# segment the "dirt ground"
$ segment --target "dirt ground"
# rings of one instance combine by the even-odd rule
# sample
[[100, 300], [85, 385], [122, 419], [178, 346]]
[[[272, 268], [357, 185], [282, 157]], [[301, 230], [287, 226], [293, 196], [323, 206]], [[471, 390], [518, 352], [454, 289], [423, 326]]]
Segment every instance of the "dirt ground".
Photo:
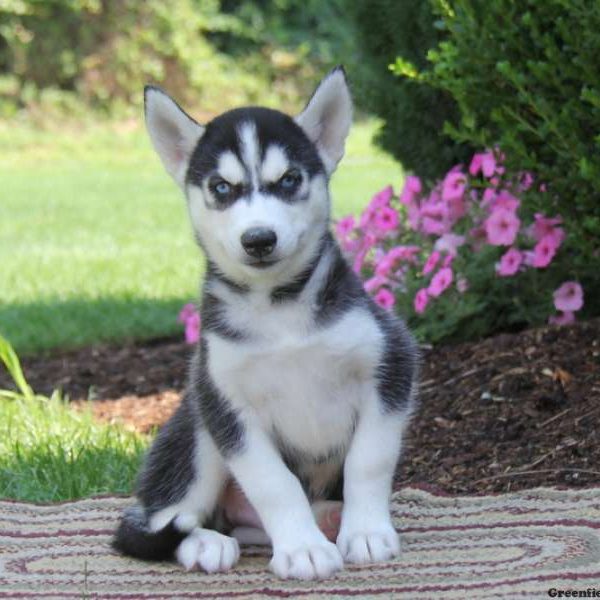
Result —
[[[600, 436], [597, 425], [600, 414], [600, 318], [566, 327], [549, 327], [490, 338], [481, 342], [424, 349], [424, 360], [421, 378], [421, 405], [409, 430], [402, 463], [397, 473], [397, 484], [420, 483], [453, 494], [479, 494], [553, 485], [571, 487], [600, 485]], [[176, 407], [184, 383], [191, 350], [182, 340], [164, 339], [147, 343], [122, 346], [100, 346], [24, 360], [25, 373], [34, 389], [46, 394], [59, 386], [75, 403], [91, 397], [94, 414], [104, 421], [124, 423], [128, 426], [146, 432], [163, 423]], [[3, 371], [0, 375], [0, 387], [10, 386]]]

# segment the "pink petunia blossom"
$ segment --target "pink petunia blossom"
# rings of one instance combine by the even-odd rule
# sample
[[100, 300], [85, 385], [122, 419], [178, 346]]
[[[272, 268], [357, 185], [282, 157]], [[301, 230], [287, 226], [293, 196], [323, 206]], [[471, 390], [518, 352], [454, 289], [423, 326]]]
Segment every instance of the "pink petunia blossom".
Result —
[[200, 315], [193, 304], [186, 304], [179, 313], [178, 320], [184, 324], [185, 332], [185, 339], [188, 344], [193, 344], [197, 343], [200, 337], [201, 321]]
[[520, 183], [520, 188], [524, 191], [525, 191], [531, 188], [534, 182], [534, 177], [532, 173], [528, 172], [524, 172], [521, 176]]
[[383, 287], [377, 292], [374, 298], [375, 301], [378, 305], [387, 310], [391, 310], [396, 302], [395, 297], [393, 293], [389, 290]]
[[487, 187], [484, 191], [482, 197], [481, 204], [482, 208], [486, 208], [492, 205], [497, 196], [497, 192], [495, 189]]
[[540, 241], [544, 237], [550, 235], [554, 237], [558, 247], [564, 240], [565, 235], [563, 229], [558, 225], [561, 225], [563, 220], [560, 216], [549, 218], [541, 213], [535, 213], [533, 225], [529, 228], [528, 232], [536, 241]]
[[455, 255], [451, 254], [447, 254], [444, 258], [442, 262], [442, 268], [449, 267], [452, 263], [455, 257]]
[[413, 203], [415, 196], [420, 193], [422, 189], [422, 185], [420, 180], [417, 176], [410, 175], [406, 177], [403, 189], [400, 195], [399, 200], [401, 203], [408, 206], [409, 204]]
[[374, 208], [380, 208], [389, 206], [389, 203], [393, 196], [393, 190], [392, 186], [387, 186], [373, 196], [370, 202], [370, 206]]
[[517, 211], [520, 205], [520, 200], [514, 196], [509, 192], [505, 190], [501, 190], [496, 196], [492, 203], [493, 210], [500, 209], [500, 208], [515, 212]]
[[486, 178], [492, 177], [496, 171], [496, 160], [492, 151], [488, 151], [484, 153], [479, 153], [474, 155], [469, 167], [469, 173], [475, 177], [481, 171]]
[[468, 290], [469, 286], [468, 281], [465, 277], [457, 277], [456, 287], [459, 293], [463, 294], [464, 293]]
[[378, 229], [383, 232], [388, 232], [397, 228], [399, 222], [398, 213], [390, 207], [385, 206], [378, 209], [375, 214], [375, 224]]
[[377, 275], [374, 276], [364, 282], [363, 287], [368, 293], [372, 293], [384, 285], [388, 284], [389, 280], [385, 277]]
[[197, 312], [196, 306], [192, 303], [188, 303], [183, 306], [178, 315], [178, 321], [185, 324], [185, 323], [189, 317]]
[[435, 250], [428, 258], [425, 263], [422, 272], [425, 275], [429, 274], [430, 272], [434, 270], [441, 257], [441, 253]]
[[465, 243], [465, 236], [460, 235], [452, 233], [446, 233], [436, 240], [434, 245], [434, 249], [440, 252], [445, 252], [452, 255], [456, 255], [459, 247]]
[[536, 268], [545, 268], [550, 264], [556, 253], [558, 246], [555, 236], [551, 235], [546, 235], [536, 244], [533, 250], [533, 257], [532, 266]]
[[451, 268], [447, 267], [437, 272], [433, 277], [427, 291], [430, 296], [437, 297], [443, 293], [451, 284], [453, 280], [453, 273]]
[[350, 215], [339, 220], [336, 224], [336, 233], [338, 237], [343, 238], [347, 236], [354, 230], [355, 226], [355, 220], [354, 216]]
[[514, 275], [519, 269], [523, 261], [523, 256], [521, 252], [515, 248], [511, 248], [501, 257], [500, 262], [495, 265], [496, 273], [500, 276], [506, 277]]
[[464, 194], [466, 186], [466, 176], [461, 171], [457, 170], [455, 171], [450, 171], [445, 177], [442, 184], [442, 200], [448, 202], [462, 198]]
[[554, 303], [557, 310], [567, 312], [572, 312], [580, 310], [584, 303], [583, 290], [580, 284], [574, 281], [569, 281], [564, 283], [553, 293]]
[[410, 246], [406, 245], [402, 245], [391, 248], [387, 254], [395, 261], [400, 261], [415, 262], [415, 255], [421, 252], [420, 247], [414, 245]]
[[504, 208], [500, 208], [493, 211], [485, 221], [484, 225], [487, 236], [488, 243], [492, 245], [503, 245], [510, 246], [514, 241], [520, 228], [520, 221], [514, 212]]
[[376, 261], [375, 268], [375, 274], [382, 277], [386, 277], [392, 270], [396, 261], [393, 257], [386, 253], [380, 260]]
[[425, 310], [429, 300], [428, 290], [424, 288], [418, 291], [415, 296], [414, 301], [414, 309], [418, 314], [422, 314]]

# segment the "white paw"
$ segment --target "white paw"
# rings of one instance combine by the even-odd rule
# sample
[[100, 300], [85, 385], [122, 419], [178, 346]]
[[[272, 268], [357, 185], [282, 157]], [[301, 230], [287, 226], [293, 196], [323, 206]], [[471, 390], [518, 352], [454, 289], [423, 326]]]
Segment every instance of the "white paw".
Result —
[[336, 546], [328, 541], [323, 535], [322, 540], [318, 539], [314, 542], [282, 547], [275, 546], [273, 557], [270, 563], [270, 568], [275, 574], [284, 579], [289, 578], [307, 580], [327, 578], [343, 568], [343, 560]]
[[188, 570], [198, 567], [209, 573], [230, 570], [237, 562], [240, 555], [239, 543], [235, 539], [209, 529], [195, 528], [180, 544], [176, 552], [177, 560]]
[[341, 531], [337, 541], [337, 546], [345, 561], [350, 563], [361, 564], [387, 561], [388, 560], [398, 556], [400, 553], [400, 543], [398, 535], [394, 528], [390, 524], [365, 531]]

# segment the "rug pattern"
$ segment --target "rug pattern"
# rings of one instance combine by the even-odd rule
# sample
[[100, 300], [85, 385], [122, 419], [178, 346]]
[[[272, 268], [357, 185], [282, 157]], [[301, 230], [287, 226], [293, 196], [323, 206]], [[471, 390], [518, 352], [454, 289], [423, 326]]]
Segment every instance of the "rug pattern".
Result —
[[409, 487], [393, 495], [394, 522], [401, 534], [403, 553], [398, 560], [370, 566], [349, 566], [330, 580], [319, 582], [280, 581], [267, 570], [268, 550], [254, 547], [243, 548], [241, 562], [229, 573], [211, 575], [184, 571], [173, 563], [146, 563], [116, 555], [108, 545], [120, 511], [131, 499], [108, 497], [44, 506], [0, 500], [0, 598], [32, 598], [64, 600], [72, 598], [105, 599], [224, 598], [352, 598], [517, 598], [548, 597], [548, 589], [600, 589], [600, 488], [576, 491], [543, 488], [496, 496], [474, 497], [448, 497]]

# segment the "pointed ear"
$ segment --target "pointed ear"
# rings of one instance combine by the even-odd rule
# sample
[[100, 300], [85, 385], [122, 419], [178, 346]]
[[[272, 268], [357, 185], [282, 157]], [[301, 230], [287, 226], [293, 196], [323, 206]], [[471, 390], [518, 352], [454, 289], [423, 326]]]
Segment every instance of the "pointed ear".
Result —
[[167, 171], [173, 178], [179, 186], [183, 188], [187, 169], [192, 153], [203, 133], [204, 128], [183, 111], [176, 102], [169, 97], [164, 91], [157, 87], [147, 85], [144, 90], [146, 125], [153, 145]]
[[309, 138], [317, 146], [328, 174], [331, 174], [344, 154], [344, 144], [350, 128], [352, 119], [352, 102], [343, 67], [339, 66], [332, 70], [321, 82], [301, 114], [294, 119], [302, 128]]

